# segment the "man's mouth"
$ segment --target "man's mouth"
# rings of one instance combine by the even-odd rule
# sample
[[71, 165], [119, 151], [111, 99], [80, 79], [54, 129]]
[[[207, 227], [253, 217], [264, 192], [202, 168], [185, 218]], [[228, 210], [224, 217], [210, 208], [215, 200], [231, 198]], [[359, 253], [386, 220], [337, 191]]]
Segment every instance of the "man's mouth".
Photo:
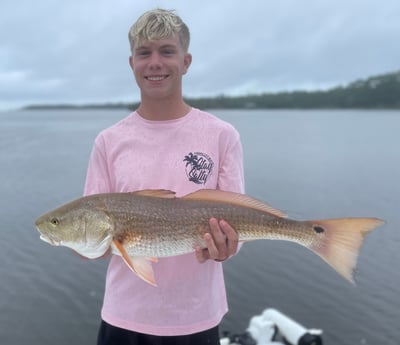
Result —
[[169, 76], [167, 75], [164, 75], [160, 76], [148, 76], [144, 78], [148, 80], [151, 81], [161, 81], [167, 78]]

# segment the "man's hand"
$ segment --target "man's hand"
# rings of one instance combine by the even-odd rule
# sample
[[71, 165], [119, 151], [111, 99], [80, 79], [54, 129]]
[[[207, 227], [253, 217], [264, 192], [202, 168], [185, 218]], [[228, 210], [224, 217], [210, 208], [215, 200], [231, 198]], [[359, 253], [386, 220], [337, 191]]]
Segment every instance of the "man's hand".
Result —
[[227, 259], [232, 255], [236, 254], [238, 247], [238, 236], [236, 232], [226, 221], [222, 220], [219, 221], [214, 218], [210, 218], [209, 223], [211, 232], [204, 235], [204, 239], [207, 247], [203, 249], [197, 246], [195, 251], [198, 262], [202, 263], [208, 260], [223, 261]]

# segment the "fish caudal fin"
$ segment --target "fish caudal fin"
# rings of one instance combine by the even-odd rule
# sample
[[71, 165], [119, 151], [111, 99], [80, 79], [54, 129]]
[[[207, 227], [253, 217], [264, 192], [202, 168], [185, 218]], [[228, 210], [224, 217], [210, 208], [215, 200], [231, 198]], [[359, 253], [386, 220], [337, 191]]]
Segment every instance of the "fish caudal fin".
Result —
[[376, 218], [345, 218], [343, 219], [317, 220], [311, 221], [316, 231], [325, 233], [322, 243], [310, 248], [322, 258], [340, 274], [354, 284], [353, 274], [356, 266], [358, 253], [364, 238], [371, 230], [385, 223], [381, 220]]
[[159, 261], [155, 258], [139, 257], [130, 257], [123, 246], [118, 240], [114, 240], [113, 243], [120, 253], [127, 266], [143, 280], [153, 286], [157, 286], [155, 281], [154, 274], [152, 266], [152, 262], [156, 262]]

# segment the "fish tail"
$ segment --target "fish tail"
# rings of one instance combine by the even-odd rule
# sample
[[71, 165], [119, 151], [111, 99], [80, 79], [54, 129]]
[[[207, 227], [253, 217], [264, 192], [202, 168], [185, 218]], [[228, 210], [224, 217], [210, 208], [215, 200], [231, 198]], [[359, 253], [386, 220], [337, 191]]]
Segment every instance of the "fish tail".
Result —
[[355, 270], [359, 251], [365, 236], [371, 231], [385, 222], [376, 218], [345, 218], [339, 219], [319, 220], [311, 221], [314, 230], [318, 233], [324, 233], [324, 236], [321, 236], [322, 241], [310, 248], [336, 270], [341, 275], [354, 284], [354, 280], [353, 275]]

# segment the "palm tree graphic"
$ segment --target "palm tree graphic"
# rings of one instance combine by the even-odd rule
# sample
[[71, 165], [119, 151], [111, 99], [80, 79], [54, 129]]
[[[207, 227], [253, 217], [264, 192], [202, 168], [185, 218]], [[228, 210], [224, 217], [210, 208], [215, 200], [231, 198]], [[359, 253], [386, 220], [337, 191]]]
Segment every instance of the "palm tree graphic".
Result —
[[186, 155], [183, 161], [186, 162], [186, 168], [188, 165], [192, 165], [193, 168], [197, 168], [198, 166], [198, 156], [196, 154], [190, 153], [187, 155]]

